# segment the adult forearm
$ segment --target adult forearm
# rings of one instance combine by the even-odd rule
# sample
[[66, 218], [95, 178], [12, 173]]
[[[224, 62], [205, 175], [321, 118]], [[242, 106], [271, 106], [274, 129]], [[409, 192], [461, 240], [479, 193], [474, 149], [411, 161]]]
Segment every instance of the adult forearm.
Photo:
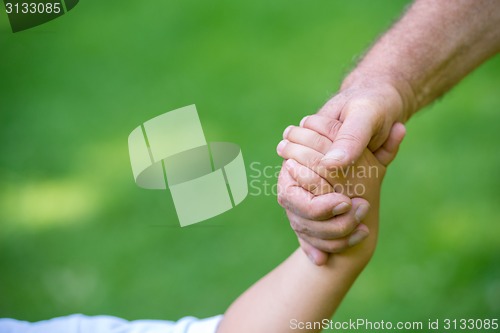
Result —
[[451, 1], [417, 0], [400, 20], [384, 35], [380, 38], [362, 60], [357, 67], [345, 80], [342, 86], [343, 90], [366, 85], [387, 83], [399, 91], [405, 109], [399, 120], [407, 120], [412, 114], [442, 95], [488, 58], [498, 53], [500, 49], [500, 3], [496, 0], [455, 0]]

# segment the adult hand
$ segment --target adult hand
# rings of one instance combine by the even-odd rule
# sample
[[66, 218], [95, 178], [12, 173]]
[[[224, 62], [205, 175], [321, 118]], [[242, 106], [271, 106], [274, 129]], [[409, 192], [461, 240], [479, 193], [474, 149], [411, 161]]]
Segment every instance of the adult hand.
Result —
[[[360, 223], [368, 213], [370, 205], [364, 198], [349, 198], [333, 190], [333, 186], [342, 182], [338, 173], [329, 174], [320, 166], [320, 159], [331, 145], [337, 133], [334, 129], [341, 127], [339, 122], [323, 116], [313, 115], [301, 123], [304, 128], [289, 126], [284, 133], [284, 139], [277, 149], [279, 155], [288, 160], [284, 164], [279, 179], [279, 186], [278, 201], [285, 208], [292, 227], [298, 236], [302, 248], [315, 264], [320, 265], [324, 264], [328, 258], [328, 253], [342, 252], [349, 247], [357, 244], [367, 236], [369, 231], [366, 226]], [[390, 131], [389, 137], [383, 145], [373, 155], [365, 149], [364, 162], [366, 166], [379, 164], [379, 171], [374, 179], [365, 179], [364, 187], [368, 187], [373, 191], [380, 188], [380, 183], [385, 172], [385, 167], [395, 158], [400, 142], [404, 136], [405, 130], [403, 124], [395, 124]], [[378, 206], [378, 200], [373, 203]]]
[[344, 83], [340, 92], [330, 100], [319, 110], [318, 114], [339, 121], [332, 123], [336, 128], [330, 128], [331, 133], [336, 132], [335, 136], [330, 135], [334, 142], [321, 162], [325, 168], [332, 169], [338, 167], [344, 167], [356, 162], [366, 148], [373, 152], [380, 148], [388, 138], [392, 126], [397, 122], [404, 122], [408, 117], [405, 110], [409, 109], [404, 100], [401, 93], [392, 85], [386, 82], [372, 78], [367, 80], [360, 78], [354, 72]]
[[[367, 227], [360, 223], [368, 213], [369, 204], [365, 199], [359, 198], [352, 199], [345, 195], [334, 191], [331, 184], [312, 170], [319, 167], [320, 159], [315, 159], [302, 165], [291, 159], [284, 162], [278, 181], [278, 201], [285, 209], [292, 228], [296, 233], [303, 250], [316, 265], [324, 265], [328, 259], [328, 253], [336, 253], [341, 252], [363, 240], [358, 236], [352, 238], [357, 230], [364, 230], [366, 236], [369, 232]], [[324, 150], [331, 146], [332, 140], [337, 136], [337, 129], [342, 125], [339, 121], [325, 117], [315, 115], [301, 122], [302, 126], [306, 126], [308, 130], [297, 138], [294, 126], [289, 126], [283, 133], [284, 142], [300, 142], [306, 146], [322, 146]], [[277, 148], [278, 153], [281, 157], [290, 146], [280, 144]], [[323, 142], [317, 140], [319, 132], [325, 136]]]

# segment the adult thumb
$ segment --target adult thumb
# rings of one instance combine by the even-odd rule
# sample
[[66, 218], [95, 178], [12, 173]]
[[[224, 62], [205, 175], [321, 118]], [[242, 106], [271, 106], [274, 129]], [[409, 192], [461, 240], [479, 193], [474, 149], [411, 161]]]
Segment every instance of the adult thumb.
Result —
[[346, 167], [356, 162], [370, 142], [374, 131], [374, 126], [372, 123], [371, 119], [362, 113], [351, 113], [345, 120], [341, 126], [330, 148], [321, 161], [321, 164], [330, 170], [339, 167]]

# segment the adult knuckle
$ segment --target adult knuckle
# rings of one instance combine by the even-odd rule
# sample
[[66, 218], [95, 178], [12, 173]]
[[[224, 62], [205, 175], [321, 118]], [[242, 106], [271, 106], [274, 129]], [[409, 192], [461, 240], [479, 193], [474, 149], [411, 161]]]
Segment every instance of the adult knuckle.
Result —
[[365, 95], [363, 96], [358, 96], [354, 98], [353, 98], [346, 104], [346, 108], [349, 110], [356, 111], [363, 111], [370, 110], [375, 108], [377, 103], [376, 104], [375, 98]]
[[361, 139], [356, 135], [349, 133], [342, 133], [335, 138], [335, 142], [354, 142], [358, 144], [361, 144]]
[[349, 111], [353, 113], [361, 113], [372, 121], [373, 125], [377, 128], [381, 128], [387, 119], [386, 114], [386, 109], [378, 96], [364, 96], [351, 100], [348, 106]]
[[342, 124], [340, 121], [334, 120], [330, 120], [328, 126], [328, 137], [332, 139], [336, 138]]

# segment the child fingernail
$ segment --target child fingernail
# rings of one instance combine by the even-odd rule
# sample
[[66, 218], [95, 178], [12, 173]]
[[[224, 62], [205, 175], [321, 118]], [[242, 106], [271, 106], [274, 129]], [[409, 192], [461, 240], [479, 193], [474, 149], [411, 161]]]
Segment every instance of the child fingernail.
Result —
[[358, 244], [363, 240], [368, 237], [369, 233], [363, 230], [357, 230], [349, 237], [348, 242], [349, 246], [353, 246]]
[[342, 214], [348, 211], [350, 206], [348, 203], [344, 202], [343, 202], [339, 204], [332, 209], [332, 212], [334, 216]]
[[358, 223], [359, 223], [367, 216], [370, 206], [367, 204], [361, 204], [357, 209], [355, 213], [355, 218]]
[[288, 159], [285, 163], [285, 167], [289, 170], [290, 170], [296, 167], [297, 162], [296, 161], [292, 159]]
[[287, 138], [289, 133], [293, 127], [291, 124], [290, 126], [289, 126], [284, 130], [283, 134], [283, 138], [285, 139]]
[[317, 265], [316, 260], [313, 254], [309, 253], [308, 256], [311, 262], [316, 265], [316, 263]]
[[277, 149], [277, 153], [280, 155], [287, 143], [287, 141], [285, 140], [283, 140], [278, 144]]
[[299, 125], [300, 125], [302, 128], [305, 122], [309, 116], [306, 116], [301, 120]]

